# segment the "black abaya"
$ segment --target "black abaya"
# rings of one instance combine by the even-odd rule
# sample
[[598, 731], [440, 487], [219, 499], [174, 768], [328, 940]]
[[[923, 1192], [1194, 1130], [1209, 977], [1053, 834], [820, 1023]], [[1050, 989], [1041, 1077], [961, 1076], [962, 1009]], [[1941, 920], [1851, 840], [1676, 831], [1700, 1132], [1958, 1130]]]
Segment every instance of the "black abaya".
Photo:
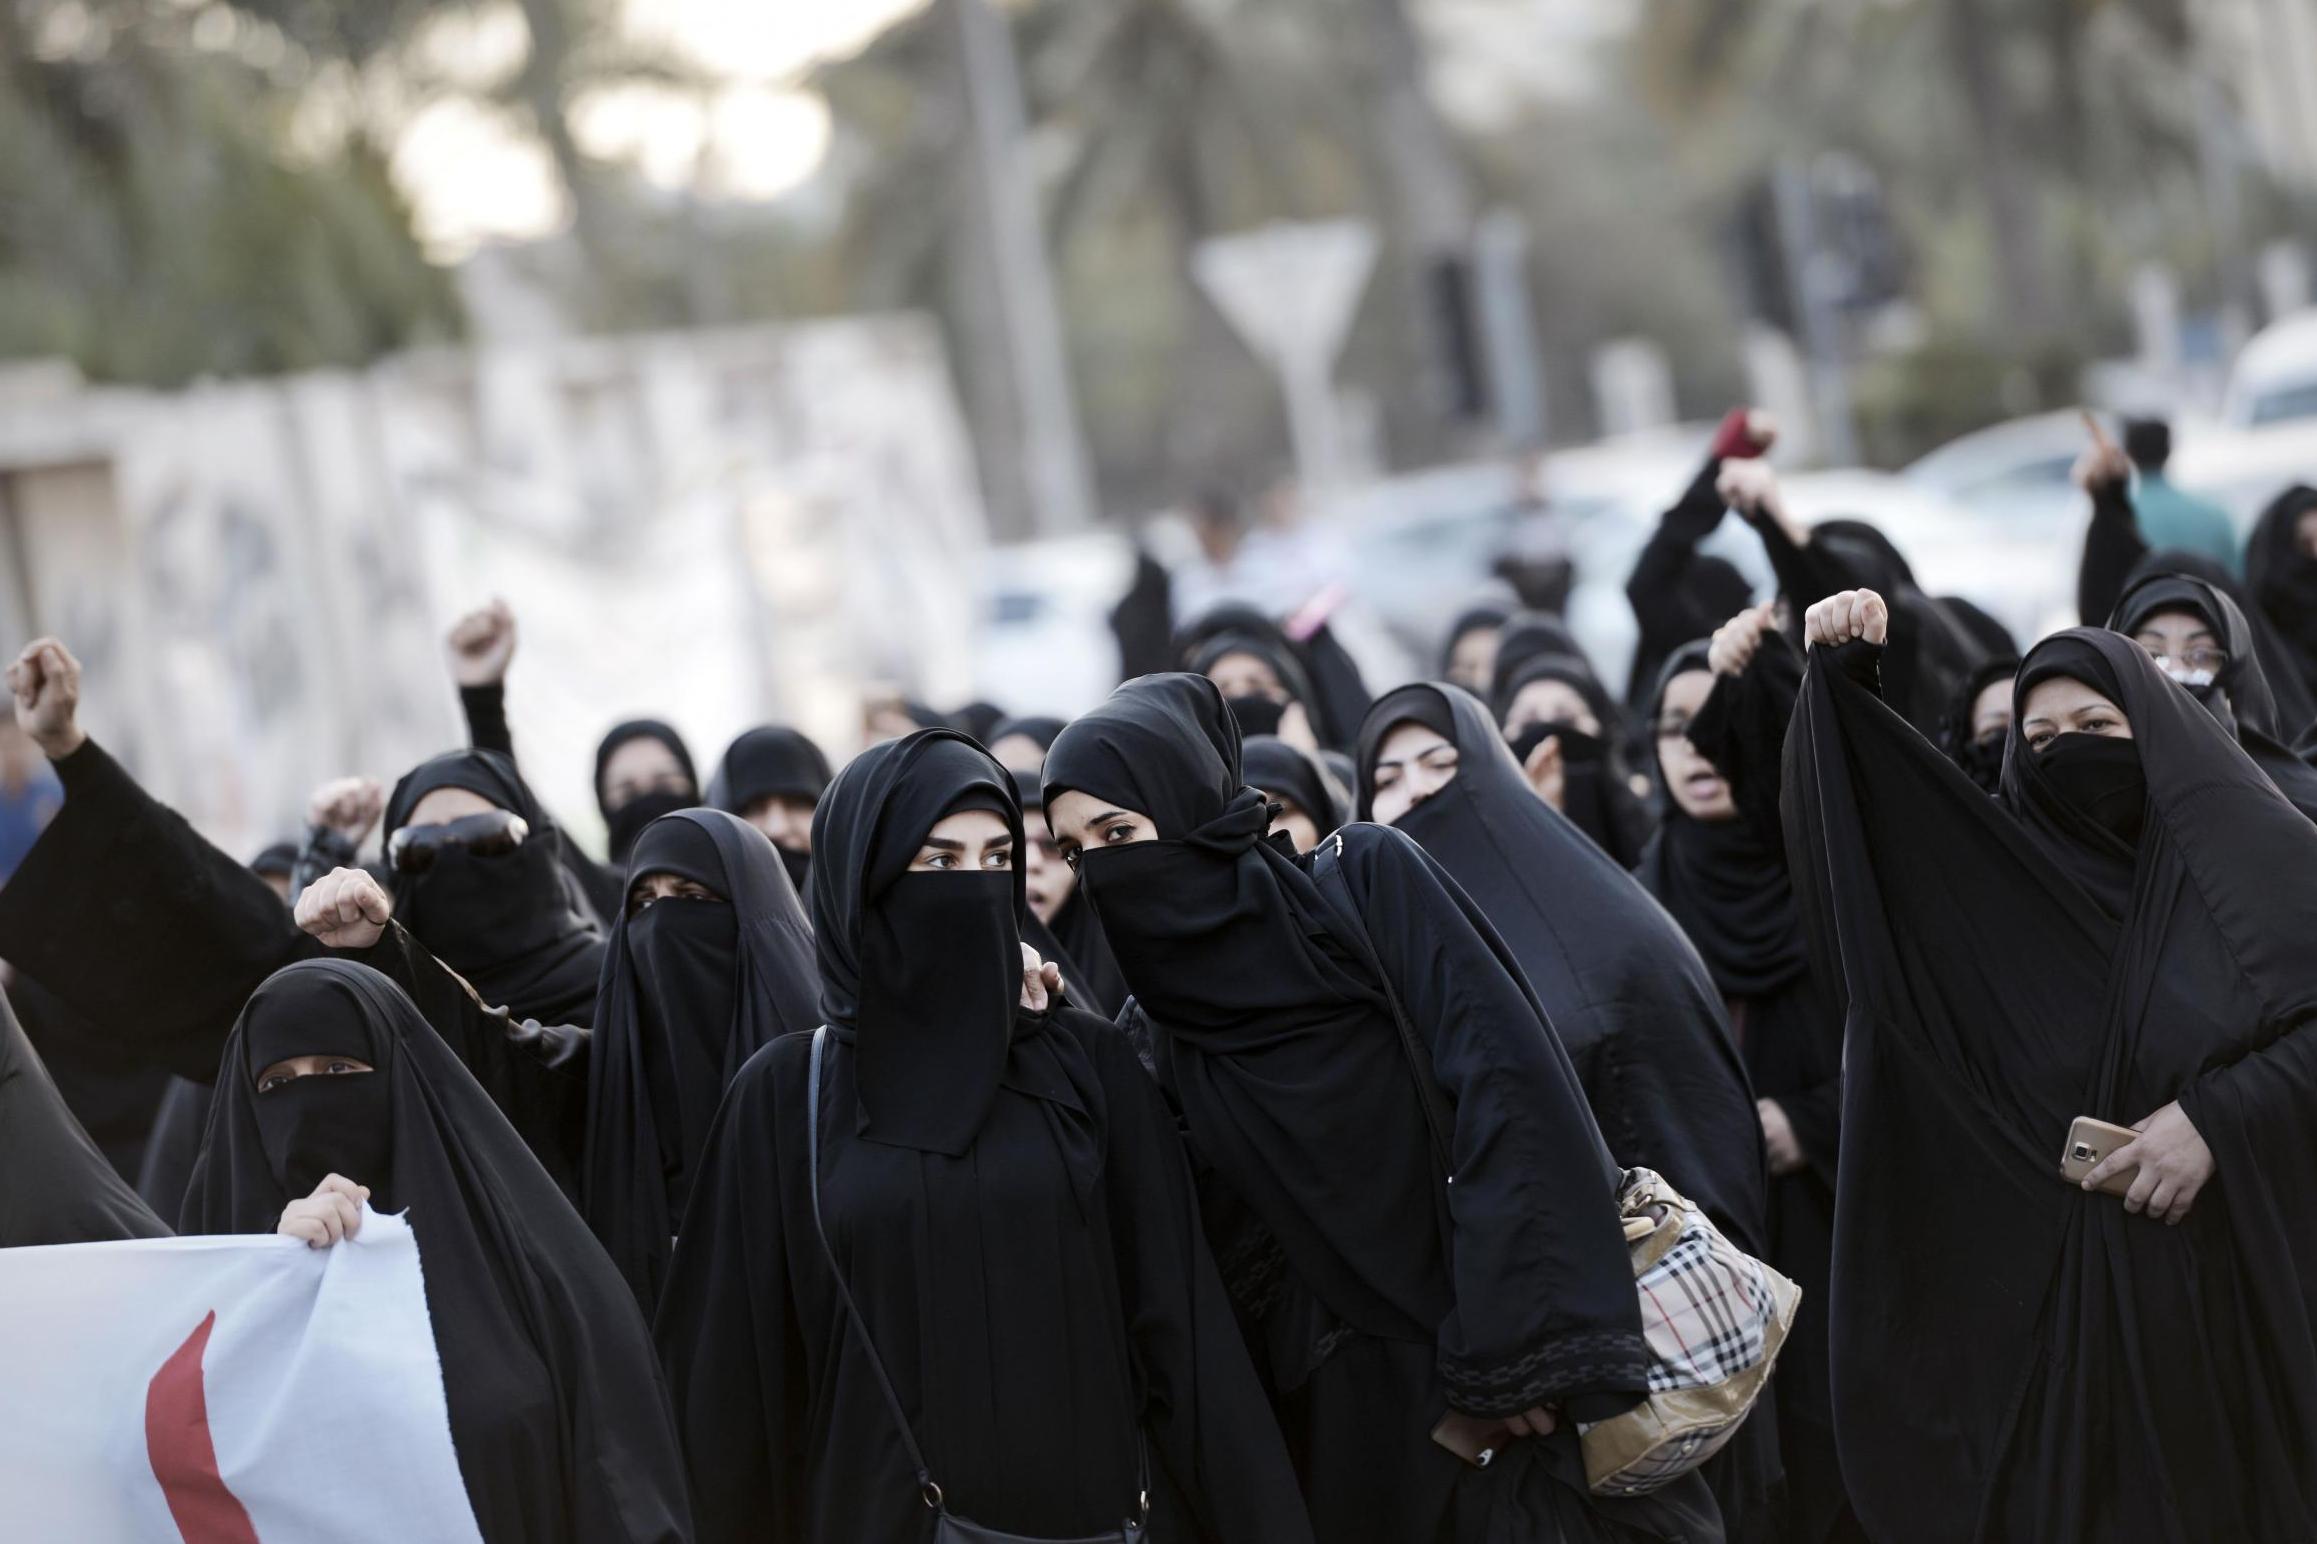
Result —
[[819, 1022], [812, 936], [798, 899], [773, 850], [756, 830], [721, 810], [685, 810], [654, 821], [632, 847], [629, 882], [668, 873], [705, 886], [717, 899], [665, 898], [619, 920], [612, 933], [594, 1017], [580, 1194], [583, 1215], [648, 1314], [664, 1278], [668, 1254], [716, 1109], [731, 1078], [753, 1053], [782, 1034], [808, 1030]]
[[[673, 1544], [691, 1537], [681, 1461], [646, 1330], [625, 1287], [580, 1220], [500, 1115], [402, 992], [378, 973], [344, 960], [306, 961], [277, 974], [253, 995], [228, 1045], [212, 1119], [185, 1206], [186, 1232], [272, 1234], [285, 1204], [310, 1192], [318, 1170], [337, 1170], [371, 1188], [374, 1207], [407, 1212], [419, 1245], [455, 1448], [477, 1523], [488, 1544]], [[254, 1075], [284, 1056], [329, 1052], [369, 1062], [374, 1072], [301, 1077], [261, 1094]]]
[[[1564, 1052], [1505, 947], [1453, 882], [1402, 833], [1357, 823], [1302, 861], [1266, 837], [1267, 803], [1242, 785], [1237, 725], [1211, 681], [1180, 673], [1132, 681], [1063, 732], [1046, 760], [1048, 798], [1073, 788], [1151, 819], [1159, 839], [1088, 849], [1081, 876], [1152, 1027], [1160, 1074], [1179, 1102], [1199, 1160], [1246, 1223], [1218, 1239], [1241, 1311], [1258, 1324], [1278, 1405], [1320, 1536], [1404, 1539], [1720, 1538], [1710, 1501], [1694, 1476], [1640, 1503], [1588, 1497], [1569, 1422], [1547, 1440], [1512, 1440], [1488, 1469], [1466, 1467], [1425, 1437], [1448, 1407], [1487, 1418], [1555, 1404], [1581, 1419], [1601, 1419], [1633, 1404], [1646, 1382], [1646, 1356], [1612, 1194], [1617, 1175]], [[1426, 1048], [1448, 1105], [1454, 1185], [1443, 1186], [1417, 1088], [1391, 1014], [1395, 992]], [[1361, 923], [1382, 980], [1323, 894], [1322, 862]]]
[[[1618, 1165], [1653, 1169], [1701, 1207], [1738, 1246], [1760, 1256], [1768, 1250], [1763, 1140], [1751, 1090], [1712, 978], [1681, 929], [1621, 867], [1533, 793], [1480, 702], [1456, 687], [1414, 684], [1379, 699], [1361, 734], [1361, 815], [1373, 811], [1373, 765], [1382, 740], [1401, 722], [1425, 722], [1458, 747], [1455, 777], [1396, 821], [1481, 909], [1523, 970], [1575, 1067], [1594, 1118]], [[1778, 1539], [1782, 1490], [1775, 1412], [1768, 1402], [1706, 1471], [1732, 1539]]]
[[[1841, 984], [1847, 1011], [1844, 1150], [1834, 1273], [1835, 1392], [1845, 1472], [1868, 1529], [1889, 1544], [1982, 1540], [2064, 1544], [2306, 1539], [2317, 1535], [2317, 1099], [2317, 982], [2307, 944], [2317, 933], [2317, 836], [2206, 711], [2118, 634], [2071, 629], [2031, 649], [2020, 677], [2074, 675], [2118, 703], [2132, 730], [2120, 749], [2141, 779], [2133, 846], [2074, 806], [2014, 728], [2000, 802], [1982, 796], [1849, 673], [1874, 650], [1855, 643], [1809, 670], [1788, 748], [1788, 832], [1814, 951]], [[2184, 1223], [2168, 1228], [2057, 1178], [2060, 1149], [2075, 1116], [2133, 1123], [2175, 1099], [2210, 1147], [2217, 1169]]]
[[0, 1248], [167, 1236], [169, 1230], [124, 1181], [68, 1110], [5, 998], [0, 998]]
[[809, 1036], [790, 1036], [758, 1053], [737, 1076], [713, 1128], [659, 1312], [659, 1331], [689, 1456], [703, 1539], [893, 1544], [924, 1539], [931, 1524], [898, 1429], [815, 1236], [806, 1141], [817, 1141], [826, 1232], [949, 1509], [986, 1526], [1057, 1538], [1114, 1533], [1135, 1507], [1138, 1441], [1147, 1441], [1154, 1480], [1186, 1509], [1155, 1514], [1150, 1537], [1294, 1542], [1309, 1537], [1288, 1466], [1206, 1250], [1172, 1121], [1120, 1034], [1075, 1011], [1018, 1013], [1021, 874], [907, 872], [926, 830], [961, 806], [1001, 810], [1020, 841], [1020, 817], [1005, 772], [963, 736], [935, 729], [867, 750], [836, 780], [816, 817], [813, 904], [828, 1036], [817, 1129], [805, 1118]]
[[[1791, 890], [1779, 817], [1780, 755], [1801, 663], [1782, 635], [1766, 634], [1743, 675], [1717, 677], [1687, 736], [1730, 784], [1737, 813], [1719, 822], [1693, 820], [1667, 794], [1664, 821], [1635, 874], [1695, 943], [1724, 999], [1755, 1096], [1775, 1102], [1786, 1116], [1806, 1164], [1768, 1181], [1769, 1262], [1802, 1288], [1803, 1297], [1774, 1382], [1788, 1485], [1791, 1537], [1802, 1542], [1828, 1539], [1848, 1527], [1829, 1393], [1828, 1289], [1841, 1126], [1841, 1019], [1811, 965]], [[1654, 720], [1668, 683], [1685, 672], [1707, 670], [1705, 643], [1692, 643], [1669, 657], [1652, 704]]]

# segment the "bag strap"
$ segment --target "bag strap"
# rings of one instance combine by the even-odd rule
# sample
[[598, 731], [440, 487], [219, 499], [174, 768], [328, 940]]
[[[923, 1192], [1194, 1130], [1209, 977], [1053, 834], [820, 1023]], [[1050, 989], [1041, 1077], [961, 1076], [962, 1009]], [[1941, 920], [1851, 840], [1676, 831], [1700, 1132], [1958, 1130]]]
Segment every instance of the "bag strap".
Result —
[[[827, 1266], [913, 1465], [921, 1501], [935, 1512], [944, 1512], [943, 1490], [933, 1479], [902, 1404], [877, 1352], [868, 1327], [847, 1284], [824, 1228], [818, 1175], [820, 1139], [818, 1111], [827, 1025], [814, 1029], [810, 1049], [807, 1089], [807, 1127], [808, 1170], [814, 1227]], [[1135, 1527], [1147, 1522], [1150, 1507], [1147, 1456], [1139, 1422], [1134, 1422], [1139, 1512]]]
[[1454, 1153], [1447, 1134], [1454, 1121], [1438, 1085], [1431, 1057], [1406, 1013], [1390, 976], [1384, 969], [1351, 894], [1348, 878], [1342, 871], [1343, 840], [1339, 830], [1324, 843], [1312, 868], [1323, 900], [1334, 917], [1338, 930], [1356, 947], [1384, 993], [1416, 1086], [1436, 1157], [1440, 1163], [1448, 1185], [1453, 1186], [1455, 1177]]
[[832, 1278], [914, 1467], [920, 1497], [931, 1510], [942, 1511], [943, 1497], [918, 1446], [904, 1408], [891, 1383], [824, 1229], [818, 1176], [820, 1139], [818, 1109], [827, 1025], [816, 1027], [811, 1040], [807, 1090], [808, 1102], [807, 1138], [808, 1168], [815, 1231]]

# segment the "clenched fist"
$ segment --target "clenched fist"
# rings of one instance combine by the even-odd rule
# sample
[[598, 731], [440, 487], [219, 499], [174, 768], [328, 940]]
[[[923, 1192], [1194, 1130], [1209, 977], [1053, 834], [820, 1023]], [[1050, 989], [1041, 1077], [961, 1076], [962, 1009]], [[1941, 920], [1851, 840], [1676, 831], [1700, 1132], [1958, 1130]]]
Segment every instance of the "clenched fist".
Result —
[[1805, 617], [1806, 642], [1812, 646], [1834, 647], [1858, 638], [1879, 646], [1887, 641], [1889, 613], [1885, 599], [1873, 590], [1846, 590], [1815, 603], [1808, 610]]
[[17, 724], [51, 760], [61, 760], [78, 749], [87, 738], [76, 722], [80, 690], [80, 664], [59, 640], [45, 636], [28, 644], [6, 672], [14, 699]]
[[1764, 634], [1775, 627], [1773, 604], [1762, 604], [1740, 612], [1712, 635], [1708, 653], [1709, 668], [1716, 674], [1734, 676], [1743, 674], [1757, 652]]
[[460, 687], [483, 687], [503, 683], [517, 644], [516, 622], [512, 610], [503, 598], [494, 597], [488, 604], [459, 618], [447, 636], [446, 648], [454, 681]]
[[309, 825], [324, 828], [342, 837], [350, 847], [358, 847], [383, 814], [386, 798], [385, 788], [377, 779], [365, 777], [343, 777], [324, 783], [310, 796], [307, 817]]
[[332, 949], [366, 950], [380, 939], [392, 916], [392, 899], [368, 872], [355, 868], [339, 868], [312, 883], [298, 899], [293, 916], [298, 927]]

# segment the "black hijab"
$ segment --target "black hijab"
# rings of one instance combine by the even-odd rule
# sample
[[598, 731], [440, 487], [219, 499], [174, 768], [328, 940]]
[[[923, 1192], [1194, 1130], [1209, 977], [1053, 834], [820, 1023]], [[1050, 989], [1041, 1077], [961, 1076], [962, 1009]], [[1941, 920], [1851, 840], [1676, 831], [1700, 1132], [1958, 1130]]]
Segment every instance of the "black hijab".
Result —
[[1457, 648], [1467, 635], [1477, 631], [1502, 629], [1513, 612], [1512, 606], [1500, 601], [1482, 601], [1466, 608], [1453, 619], [1444, 635], [1439, 654], [1439, 674], [1445, 679], [1453, 663]]
[[[1000, 813], [1020, 846], [1023, 820], [1009, 776], [978, 744], [956, 730], [926, 729], [867, 749], [839, 774], [815, 814], [811, 900], [824, 1020], [850, 1035], [858, 1051], [861, 1134], [869, 1140], [958, 1156], [969, 1148], [1005, 1072], [1020, 983], [1020, 920], [1026, 909], [1021, 865], [1004, 875], [911, 874], [908, 869], [932, 826], [955, 811], [976, 807]], [[936, 1000], [945, 1006], [938, 1018], [925, 1011]]]
[[[406, 1210], [418, 1240], [456, 1451], [478, 1526], [488, 1544], [527, 1544], [547, 1538], [606, 1544], [657, 1544], [689, 1535], [686, 1483], [649, 1338], [632, 1298], [580, 1219], [501, 1114], [399, 988], [379, 973], [344, 959], [315, 959], [279, 970], [251, 997], [228, 1042], [205, 1142], [184, 1202], [186, 1233], [273, 1233], [282, 1209], [331, 1168], [371, 1188], [374, 1210]], [[373, 1072], [302, 1077], [260, 1094], [254, 1075], [285, 1056], [333, 1053], [368, 1062]]]
[[2299, 517], [2317, 505], [2317, 489], [2297, 484], [2279, 495], [2260, 515], [2246, 548], [2246, 587], [2257, 609], [2275, 629], [2307, 694], [2317, 698], [2317, 561], [2301, 551], [2296, 534]]
[[1271, 799], [1292, 802], [1312, 820], [1323, 836], [1350, 819], [1349, 796], [1316, 758], [1274, 736], [1250, 736], [1242, 744], [1243, 774], [1249, 785], [1264, 791]]
[[832, 780], [829, 762], [817, 745], [801, 732], [784, 725], [763, 725], [740, 734], [725, 751], [711, 789], [712, 802], [725, 812], [741, 817], [756, 802], [773, 797], [788, 797], [816, 804]]
[[2195, 575], [2159, 572], [2140, 577], [2128, 586], [2108, 621], [2109, 629], [2130, 637], [2160, 611], [2185, 611], [2201, 618], [2229, 659], [2209, 687], [2184, 687], [2236, 734], [2241, 745], [2295, 807], [2317, 819], [2317, 771], [2287, 748], [2293, 732], [2284, 725], [2251, 621], [2224, 588]]
[[[1509, 616], [1501, 630], [1488, 695], [1490, 703], [1502, 702], [1511, 679], [1532, 661], [1547, 655], [1584, 662], [1586, 676], [1593, 675], [1581, 644], [1565, 620], [1556, 614], [1538, 611], [1518, 611]], [[1613, 716], [1602, 717], [1605, 729], [1615, 721]]]
[[1507, 676], [1490, 703], [1495, 721], [1503, 726], [1523, 689], [1537, 680], [1557, 680], [1580, 693], [1601, 729], [1590, 735], [1569, 721], [1545, 721], [1528, 725], [1509, 741], [1515, 764], [1525, 767], [1528, 758], [1547, 735], [1559, 738], [1564, 774], [1563, 813], [1625, 870], [1637, 863], [1654, 825], [1647, 806], [1634, 789], [1625, 749], [1628, 738], [1625, 720], [1587, 661], [1578, 655], [1547, 652], [1533, 654]]
[[[679, 732], [659, 720], [641, 719], [624, 722], [608, 731], [597, 747], [593, 783], [599, 811], [606, 824], [609, 857], [614, 866], [624, 865], [636, 839], [645, 827], [663, 815], [700, 804], [700, 785], [694, 762]], [[643, 793], [614, 810], [608, 803], [604, 779], [609, 761], [620, 748], [638, 739], [653, 739], [668, 749], [680, 766], [689, 791], [657, 790]]]
[[1377, 753], [1393, 728], [1411, 720], [1428, 726], [1458, 747], [1456, 776], [1394, 823], [1427, 851], [1481, 908], [1515, 956], [1584, 1080], [1604, 1136], [1621, 1165], [1655, 1169], [1700, 1205], [1746, 1249], [1764, 1249], [1765, 1182], [1759, 1129], [1744, 1069], [1729, 1036], [1714, 981], [1679, 927], [1617, 863], [1535, 795], [1482, 705], [1466, 691], [1443, 684], [1415, 684], [1381, 697], [1361, 729], [1358, 818], [1372, 818]]
[[1066, 721], [1059, 717], [1048, 715], [1026, 715], [1008, 718], [996, 724], [989, 735], [986, 744], [993, 746], [1008, 738], [1018, 736], [1030, 739], [1043, 750], [1049, 748], [1064, 726]]
[[5, 997], [0, 997], [0, 1248], [168, 1236], [169, 1230], [119, 1175], [67, 1107]]
[[[1225, 601], [1188, 624], [1177, 638], [1177, 651], [1185, 669], [1204, 675], [1214, 662], [1235, 651], [1254, 654], [1270, 663], [1294, 700], [1305, 705], [1315, 735], [1324, 746], [1350, 745], [1370, 698], [1353, 659], [1325, 625], [1300, 641], [1292, 640], [1282, 626], [1249, 605]], [[1276, 720], [1258, 724], [1257, 732], [1272, 732]], [[1252, 703], [1234, 705], [1254, 712]]]
[[[1833, 659], [1809, 672], [1788, 745], [1789, 831], [1812, 943], [1847, 1000], [1845, 1119], [1833, 1291], [1835, 1401], [1845, 1475], [1867, 1530], [1896, 1544], [1984, 1537], [2054, 1540], [2311, 1537], [2317, 1526], [2317, 1216], [2307, 1023], [2317, 1012], [2307, 939], [2317, 935], [2317, 831], [2287, 805], [2231, 737], [2126, 637], [2075, 628], [2045, 639], [2024, 660], [2020, 689], [2056, 674], [2079, 679], [2116, 701], [2134, 736], [2111, 744], [2138, 783], [2136, 839], [2081, 793], [2129, 785], [2054, 775], [2059, 742], [2032, 754], [2014, 724], [2000, 802], [1987, 800]], [[2218, 1170], [2185, 1223], [2169, 1230], [2053, 1177], [2069, 1122], [2081, 1115], [2131, 1123], [2176, 1099], [2212, 1150]]]
[[[1056, 963], [1062, 971], [1068, 1003], [1106, 1018], [1114, 1018], [1129, 996], [1099, 922], [1076, 884], [1049, 925], [1026, 908], [1022, 916], [1022, 938], [1046, 961]], [[1040, 772], [1024, 769], [1009, 769], [1024, 820], [1043, 824], [1044, 795]]]
[[1981, 694], [1998, 681], [2015, 678], [2020, 664], [2017, 658], [2007, 654], [1991, 657], [1969, 673], [1955, 691], [1941, 720], [1937, 742], [1942, 752], [1984, 791], [1992, 795], [1998, 791], [2007, 737], [1998, 733], [1982, 741], [1973, 735], [1976, 704]]
[[655, 1301], [711, 1122], [732, 1075], [758, 1048], [782, 1034], [808, 1030], [818, 1023], [814, 944], [801, 906], [770, 845], [751, 826], [719, 810], [685, 810], [654, 821], [635, 845], [627, 875], [629, 886], [651, 874], [671, 874], [703, 885], [717, 900], [666, 898], [616, 922], [606, 953], [589, 1062], [588, 1130], [581, 1165], [582, 1213], [647, 1311]]
[[465, 789], [522, 818], [530, 829], [525, 843], [509, 854], [486, 856], [445, 849], [426, 873], [391, 875], [396, 916], [419, 942], [473, 985], [486, 1003], [544, 1023], [585, 1025], [592, 1011], [605, 946], [576, 879], [562, 860], [562, 837], [505, 755], [484, 749], [439, 754], [411, 771], [396, 785], [388, 802], [382, 836], [389, 842], [424, 795], [447, 786]]
[[[1777, 991], [1801, 975], [1809, 962], [1789, 884], [1781, 833], [1748, 816], [1745, 800], [1730, 819], [1708, 822], [1692, 819], [1667, 792], [1661, 794], [1662, 823], [1641, 857], [1636, 876], [1680, 924], [1699, 951], [1725, 997], [1751, 1000]], [[1709, 671], [1706, 642], [1698, 641], [1673, 652], [1665, 664], [1649, 705], [1653, 723], [1661, 711], [1666, 686], [1681, 673]]]

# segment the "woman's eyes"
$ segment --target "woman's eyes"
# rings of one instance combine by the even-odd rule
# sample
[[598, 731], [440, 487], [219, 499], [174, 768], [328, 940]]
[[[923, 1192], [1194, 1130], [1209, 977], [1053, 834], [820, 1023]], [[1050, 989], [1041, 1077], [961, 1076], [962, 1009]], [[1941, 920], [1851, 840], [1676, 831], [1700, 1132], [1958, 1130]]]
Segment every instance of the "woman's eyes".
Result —
[[2102, 734], [2110, 732], [2115, 727], [2115, 720], [2105, 716], [2095, 716], [2084, 719], [2081, 723], [2082, 732]]
[[1132, 839], [1135, 831], [1133, 823], [1121, 821], [1110, 826], [1103, 832], [1104, 840], [1108, 843], [1115, 845]]
[[984, 868], [991, 871], [1010, 871], [1013, 864], [1013, 854], [1011, 849], [999, 849], [985, 853], [982, 860]]
[[281, 1074], [264, 1079], [258, 1086], [258, 1092], [265, 1093], [286, 1085], [292, 1080], [287, 1074]]
[[954, 854], [946, 852], [935, 852], [929, 856], [924, 865], [927, 869], [937, 871], [946, 871], [957, 867], [957, 860]]
[[2025, 737], [2027, 745], [2034, 750], [2040, 750], [2056, 738], [2056, 732], [2045, 731], [2029, 734]]

